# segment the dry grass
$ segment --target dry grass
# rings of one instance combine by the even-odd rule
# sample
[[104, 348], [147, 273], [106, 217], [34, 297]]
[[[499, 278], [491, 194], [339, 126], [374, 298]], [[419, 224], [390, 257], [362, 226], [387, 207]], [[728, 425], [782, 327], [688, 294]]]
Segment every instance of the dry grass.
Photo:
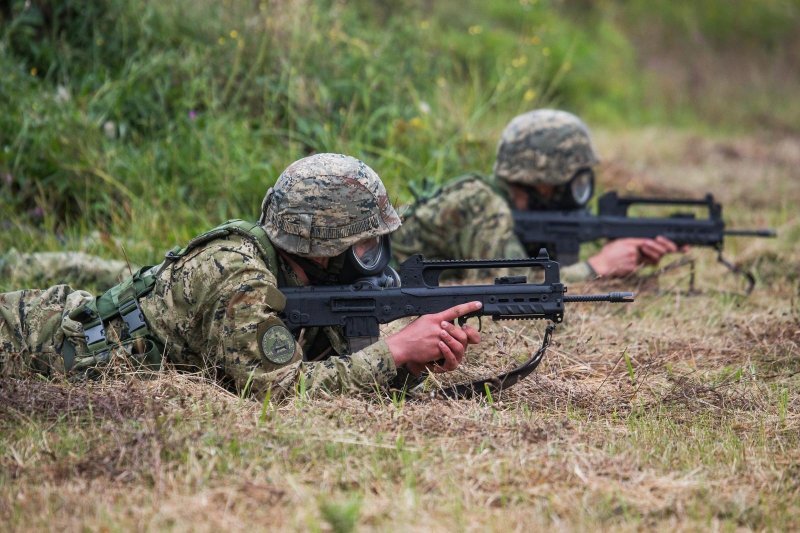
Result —
[[[620, 176], [636, 177], [629, 190], [652, 192], [711, 190], [731, 205], [726, 218], [744, 224], [771, 224], [781, 227], [781, 238], [772, 242], [731, 241], [730, 254], [756, 268], [761, 283], [748, 299], [739, 294], [741, 283], [715, 263], [712, 251], [695, 250], [696, 291], [688, 294], [689, 266], [673, 268], [658, 278], [570, 287], [571, 293], [637, 285], [638, 301], [631, 306], [573, 305], [552, 346], [538, 373], [492, 401], [398, 401], [383, 397], [295, 400], [276, 406], [236, 398], [197, 377], [170, 373], [153, 379], [124, 378], [82, 385], [10, 380], [0, 381], [0, 519], [10, 530], [83, 530], [134, 529], [212, 530], [244, 528], [346, 531], [352, 529], [498, 530], [565, 529], [800, 529], [800, 332], [798, 218], [790, 203], [800, 197], [800, 140], [707, 140], [666, 132], [639, 132], [625, 137], [598, 136], [615, 186], [628, 186]], [[486, 323], [484, 349], [453, 379], [457, 381], [510, 366], [539, 345], [543, 323]]]

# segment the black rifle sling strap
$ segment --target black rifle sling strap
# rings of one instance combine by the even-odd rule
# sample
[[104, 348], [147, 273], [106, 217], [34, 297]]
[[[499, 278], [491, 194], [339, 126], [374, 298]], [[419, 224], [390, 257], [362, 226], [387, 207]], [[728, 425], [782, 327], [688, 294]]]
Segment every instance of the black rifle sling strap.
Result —
[[736, 274], [740, 274], [747, 280], [747, 286], [745, 290], [745, 295], [749, 296], [754, 288], [755, 282], [755, 278], [752, 272], [732, 263], [723, 257], [721, 249], [719, 249], [717, 258], [718, 262], [722, 264], [731, 272]]
[[479, 396], [486, 396], [488, 392], [494, 395], [512, 386], [532, 373], [538, 366], [542, 360], [550, 344], [555, 325], [551, 322], [546, 328], [540, 348], [526, 361], [518, 367], [494, 377], [477, 380], [467, 383], [445, 387], [435, 392], [433, 397], [455, 399], [467, 399]]

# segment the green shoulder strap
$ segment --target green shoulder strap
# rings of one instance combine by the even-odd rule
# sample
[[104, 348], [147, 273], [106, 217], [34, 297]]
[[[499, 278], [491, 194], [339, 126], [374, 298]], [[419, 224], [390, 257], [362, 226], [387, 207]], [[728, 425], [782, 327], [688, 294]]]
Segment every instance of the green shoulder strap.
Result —
[[145, 352], [144, 363], [151, 367], [160, 367], [163, 346], [157, 338], [151, 334], [137, 300], [152, 291], [158, 276], [166, 267], [200, 246], [217, 239], [224, 238], [232, 234], [246, 238], [255, 244], [257, 250], [271, 272], [279, 279], [279, 270], [276, 252], [264, 229], [256, 223], [233, 219], [194, 238], [184, 247], [177, 246], [168, 252], [165, 260], [156, 273], [153, 267], [147, 266], [142, 268], [126, 280], [110, 289], [94, 300], [72, 311], [69, 316], [83, 325], [84, 333], [89, 351], [96, 354], [106, 354], [111, 346], [105, 334], [106, 323], [118, 316], [126, 323], [129, 334], [133, 340], [140, 339], [145, 342]]
[[275, 250], [264, 229], [257, 223], [236, 219], [232, 219], [194, 238], [184, 247], [177, 246], [166, 253], [166, 260], [162, 269], [200, 246], [217, 239], [226, 237], [233, 234], [247, 238], [254, 243], [261, 257], [265, 262], [268, 268], [277, 278], [279, 273], [277, 257]]

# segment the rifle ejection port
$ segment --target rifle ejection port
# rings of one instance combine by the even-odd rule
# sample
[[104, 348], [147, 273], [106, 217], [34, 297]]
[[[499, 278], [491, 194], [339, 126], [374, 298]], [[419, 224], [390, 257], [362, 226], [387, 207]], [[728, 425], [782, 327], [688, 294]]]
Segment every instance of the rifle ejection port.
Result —
[[527, 283], [527, 277], [524, 275], [517, 275], [513, 276], [504, 276], [495, 278], [495, 284], [499, 285], [510, 284], [523, 284]]

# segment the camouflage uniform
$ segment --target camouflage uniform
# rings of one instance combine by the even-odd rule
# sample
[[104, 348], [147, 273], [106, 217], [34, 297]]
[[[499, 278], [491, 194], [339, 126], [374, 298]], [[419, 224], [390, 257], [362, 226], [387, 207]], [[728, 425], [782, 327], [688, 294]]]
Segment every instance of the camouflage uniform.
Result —
[[[537, 254], [538, 250], [527, 250], [515, 235], [509, 192], [505, 183], [518, 183], [526, 185], [537, 183], [560, 184], [578, 168], [590, 167], [598, 162], [592, 149], [586, 149], [585, 140], [574, 135], [576, 121], [582, 126], [587, 140], [588, 132], [577, 118], [565, 112], [546, 110], [539, 110], [517, 116], [505, 129], [498, 145], [498, 153], [492, 179], [470, 174], [457, 178], [433, 193], [419, 200], [404, 213], [403, 226], [392, 235], [393, 250], [398, 262], [417, 252], [431, 259], [521, 258]], [[561, 267], [562, 279], [568, 282], [592, 280], [596, 275], [587, 261]], [[506, 271], [476, 272], [480, 276], [510, 274]], [[538, 278], [539, 272], [516, 271], [511, 274], [531, 274]]]
[[104, 289], [114, 286], [140, 267], [134, 265], [129, 265], [124, 261], [108, 259], [80, 252], [48, 252], [20, 253], [13, 249], [0, 257], [0, 283], [7, 286], [23, 284], [35, 286], [45, 286], [63, 284], [78, 286], [92, 285]]
[[[397, 373], [392, 355], [383, 340], [347, 356], [342, 336], [334, 328], [310, 328], [302, 331], [295, 343], [278, 316], [286, 301], [278, 287], [301, 284], [286, 260], [277, 254], [277, 272], [271, 271], [254, 240], [233, 234], [196, 247], [178, 259], [153, 268], [159, 270], [153, 290], [138, 300], [150, 331], [164, 346], [163, 358], [180, 368], [210, 372], [215, 378], [239, 392], [247, 388], [256, 395], [277, 398], [293, 393], [302, 381], [309, 394], [366, 391], [385, 386]], [[306, 243], [308, 252], [329, 256], [358, 236], [386, 234], [400, 225], [377, 175], [359, 160], [321, 153], [289, 166], [265, 199], [262, 218], [284, 226], [277, 234], [268, 222], [266, 229], [278, 240], [293, 240], [301, 246]], [[69, 313], [93, 298], [90, 294], [63, 285], [41, 290], [0, 294], [0, 375], [21, 375], [32, 372], [49, 375], [65, 373], [64, 357], [68, 347], [65, 340], [75, 348], [73, 372], [105, 366], [108, 360], [118, 365], [133, 360], [142, 349], [135, 340], [126, 339], [126, 327], [119, 317], [105, 325], [106, 336], [114, 348], [102, 355], [88, 352], [82, 326], [69, 317]], [[314, 179], [330, 170], [344, 178], [336, 191], [322, 189]], [[331, 209], [317, 221], [301, 204], [308, 199], [311, 207], [325, 201], [338, 208], [338, 219]], [[275, 198], [292, 190], [294, 220], [276, 206]], [[365, 211], [378, 214], [352, 232]], [[324, 242], [325, 231], [339, 234], [337, 242]], [[324, 199], [313, 202], [314, 193]]]

